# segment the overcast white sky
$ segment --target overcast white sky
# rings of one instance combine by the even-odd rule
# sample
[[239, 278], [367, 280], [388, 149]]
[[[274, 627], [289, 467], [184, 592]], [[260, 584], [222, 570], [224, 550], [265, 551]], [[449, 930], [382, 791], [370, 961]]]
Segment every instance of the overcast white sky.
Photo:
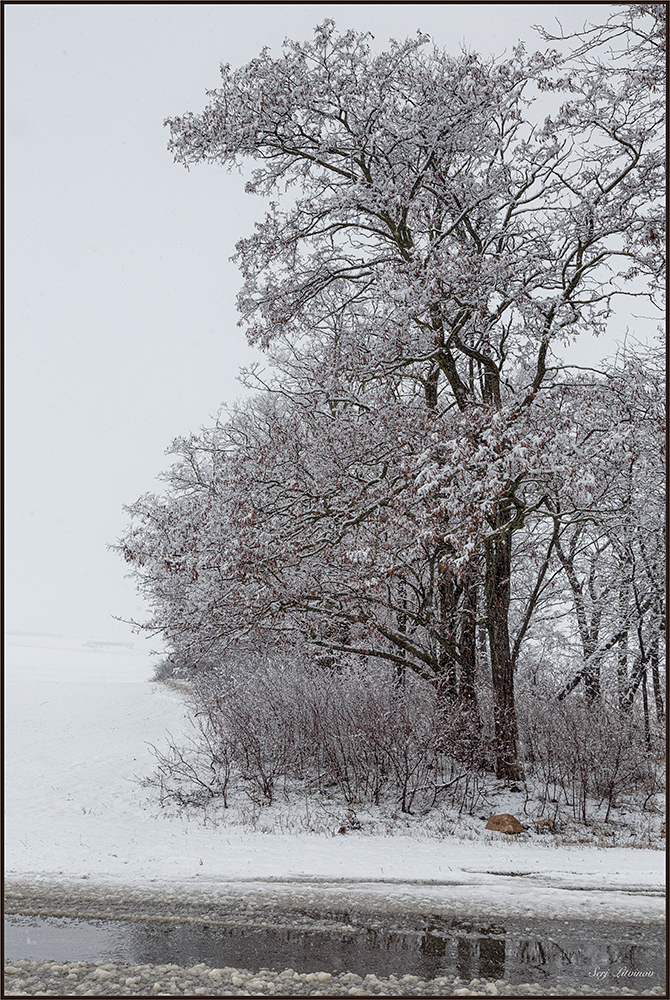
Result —
[[208, 423], [221, 404], [241, 394], [235, 373], [254, 356], [236, 323], [235, 298], [241, 279], [230, 259], [236, 240], [250, 232], [262, 206], [243, 192], [243, 179], [212, 166], [185, 171], [167, 154], [164, 118], [205, 107], [205, 90], [219, 86], [218, 63], [244, 64], [267, 45], [277, 54], [285, 37], [306, 39], [324, 18], [334, 18], [339, 28], [372, 31], [376, 47], [423, 29], [440, 45], [457, 53], [460, 45], [500, 55], [522, 37], [530, 48], [541, 46], [531, 24], [551, 26], [558, 17], [567, 31], [607, 16], [609, 4], [4, 4], [6, 79], [6, 629], [122, 641], [133, 638], [129, 628], [111, 617], [142, 617], [142, 605], [119, 557], [105, 549], [121, 535], [128, 521], [122, 506], [159, 487], [155, 477], [169, 462], [164, 453], [172, 439]]

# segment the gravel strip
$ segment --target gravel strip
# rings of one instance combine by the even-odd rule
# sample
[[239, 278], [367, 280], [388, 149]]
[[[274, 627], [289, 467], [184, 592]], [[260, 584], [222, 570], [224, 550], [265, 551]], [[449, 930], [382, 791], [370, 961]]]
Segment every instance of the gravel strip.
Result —
[[536, 983], [510, 984], [503, 980], [489, 981], [476, 979], [466, 983], [458, 978], [440, 977], [427, 981], [412, 975], [383, 979], [371, 974], [364, 977], [351, 973], [335, 975], [323, 971], [299, 974], [292, 969], [276, 972], [263, 969], [259, 972], [233, 968], [214, 969], [201, 964], [186, 968], [175, 965], [144, 965], [76, 962], [59, 964], [51, 961], [37, 962], [23, 960], [4, 965], [4, 996], [229, 996], [480, 996], [536, 997], [541, 996], [664, 996], [664, 987], [640, 989], [609, 984], [605, 990], [585, 983], [580, 989], [558, 984], [546, 986]]

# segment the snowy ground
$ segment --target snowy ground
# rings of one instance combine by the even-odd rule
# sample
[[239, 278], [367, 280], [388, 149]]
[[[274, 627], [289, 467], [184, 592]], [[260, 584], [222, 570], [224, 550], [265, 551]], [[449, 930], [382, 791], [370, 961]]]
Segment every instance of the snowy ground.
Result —
[[49, 637], [9, 635], [6, 647], [5, 792], [6, 868], [7, 882], [64, 882], [159, 892], [163, 887], [207, 894], [230, 890], [335, 903], [353, 895], [360, 904], [410, 910], [421, 907], [453, 913], [662, 921], [665, 856], [658, 850], [560, 846], [539, 840], [520, 842], [481, 830], [479, 840], [362, 833], [259, 832], [228, 822], [216, 825], [162, 812], [153, 793], [135, 780], [153, 770], [149, 744], [164, 745], [166, 730], [176, 735], [188, 726], [179, 692], [148, 681], [153, 667], [141, 645], [111, 645]]

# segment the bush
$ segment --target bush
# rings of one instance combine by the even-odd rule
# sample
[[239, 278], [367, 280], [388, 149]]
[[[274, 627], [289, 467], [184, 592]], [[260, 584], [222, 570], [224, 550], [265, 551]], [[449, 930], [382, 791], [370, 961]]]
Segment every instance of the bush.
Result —
[[401, 688], [393, 687], [387, 669], [342, 665], [337, 671], [296, 661], [286, 665], [280, 658], [255, 656], [243, 666], [236, 661], [212, 670], [195, 672], [191, 684], [191, 718], [196, 731], [185, 748], [171, 741], [167, 754], [154, 749], [159, 764], [153, 781], [160, 786], [162, 799], [197, 804], [218, 796], [227, 804], [228, 790], [234, 787], [259, 804], [271, 804], [279, 793], [288, 798], [290, 788], [298, 781], [307, 793], [341, 797], [349, 805], [379, 802], [390, 795], [401, 812], [425, 812], [445, 797], [461, 809], [472, 810], [479, 796], [476, 774], [482, 768], [484, 753], [479, 730], [456, 711], [445, 713], [438, 705], [433, 688], [409, 675]]
[[[492, 786], [492, 732], [457, 709], [439, 706], [433, 687], [409, 673], [401, 687], [394, 686], [388, 668], [360, 663], [337, 664], [337, 669], [292, 657], [246, 648], [190, 673], [190, 712], [194, 732], [182, 746], [170, 739], [167, 752], [154, 750], [158, 766], [151, 782], [159, 787], [162, 801], [201, 806], [215, 799], [227, 806], [231, 792], [241, 793], [258, 808], [298, 793], [346, 804], [350, 809], [362, 804], [385, 805], [406, 814], [424, 814], [440, 803], [465, 814], [486, 807]], [[543, 683], [522, 690], [517, 705], [521, 744], [526, 774], [526, 803], [542, 815], [551, 803], [552, 821], [567, 809], [580, 825], [596, 818], [609, 820], [612, 809], [627, 796], [636, 808], [644, 808], [663, 789], [659, 750], [649, 752], [642, 723], [635, 713], [622, 713], [605, 702], [590, 708], [575, 696], [559, 702]], [[479, 695], [484, 718], [492, 716], [485, 689]]]
[[650, 798], [662, 790], [661, 775], [645, 738], [643, 726], [635, 714], [624, 713], [603, 701], [590, 707], [576, 697], [559, 702], [555, 699], [525, 697], [519, 707], [520, 735], [535, 791], [541, 801], [567, 805], [576, 820], [587, 823], [589, 807], [598, 811], [605, 805], [605, 822], [622, 795], [633, 796], [637, 803], [644, 806]]

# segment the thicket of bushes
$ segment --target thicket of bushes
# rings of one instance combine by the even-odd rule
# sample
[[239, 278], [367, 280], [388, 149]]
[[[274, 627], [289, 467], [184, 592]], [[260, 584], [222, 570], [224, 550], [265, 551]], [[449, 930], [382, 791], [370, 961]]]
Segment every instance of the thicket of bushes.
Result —
[[[473, 813], [480, 804], [493, 770], [492, 733], [456, 710], [439, 707], [433, 689], [409, 674], [401, 688], [390, 683], [388, 668], [350, 665], [336, 671], [294, 660], [257, 654], [220, 667], [191, 671], [190, 696], [194, 733], [184, 744], [171, 739], [166, 752], [156, 750], [157, 768], [152, 780], [159, 788], [162, 801], [197, 806], [218, 798], [227, 807], [231, 793], [240, 792], [259, 805], [290, 798], [292, 792], [330, 797], [348, 805], [389, 804], [401, 812], [424, 813], [440, 802], [460, 812]], [[658, 735], [650, 748], [636, 712], [622, 713], [604, 703], [588, 708], [577, 697], [558, 702], [547, 694], [525, 691], [518, 707], [528, 797], [533, 800], [535, 810], [554, 820], [567, 813], [580, 823], [597, 816], [605, 820], [623, 795], [637, 808], [646, 808], [661, 789]]]
[[660, 734], [655, 734], [653, 740], [647, 742], [642, 719], [635, 713], [623, 712], [603, 701], [590, 707], [577, 698], [560, 701], [526, 697], [520, 703], [520, 723], [527, 770], [532, 779], [535, 796], [556, 815], [566, 806], [575, 820], [587, 822], [591, 812], [603, 813], [605, 823], [622, 796], [630, 796], [635, 807], [646, 808], [654, 796], [663, 791]]

